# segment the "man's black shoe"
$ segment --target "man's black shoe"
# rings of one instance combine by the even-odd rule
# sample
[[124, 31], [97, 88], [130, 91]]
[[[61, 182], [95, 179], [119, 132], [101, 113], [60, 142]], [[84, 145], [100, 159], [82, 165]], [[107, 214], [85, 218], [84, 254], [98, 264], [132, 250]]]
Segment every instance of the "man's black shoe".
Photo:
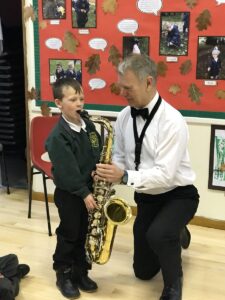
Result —
[[165, 286], [163, 290], [162, 294], [159, 300], [182, 300], [182, 284], [183, 278], [181, 277], [179, 277], [174, 284], [173, 284], [169, 286]]
[[56, 274], [57, 279], [56, 284], [58, 288], [64, 297], [71, 298], [79, 298], [80, 294], [78, 287], [74, 284], [72, 282], [70, 276], [71, 278], [71, 269], [68, 268], [68, 269], [62, 271], [62, 270], [57, 271]]
[[77, 281], [78, 286], [80, 290], [87, 292], [92, 292], [96, 291], [98, 287], [96, 283], [97, 282], [95, 282], [86, 275], [84, 275], [80, 277]]
[[181, 246], [183, 249], [187, 249], [189, 247], [191, 239], [191, 235], [187, 227], [185, 226], [182, 230], [180, 236], [180, 240]]
[[18, 276], [20, 280], [21, 279], [25, 277], [30, 271], [30, 267], [26, 264], [19, 264], [17, 267], [17, 278]]

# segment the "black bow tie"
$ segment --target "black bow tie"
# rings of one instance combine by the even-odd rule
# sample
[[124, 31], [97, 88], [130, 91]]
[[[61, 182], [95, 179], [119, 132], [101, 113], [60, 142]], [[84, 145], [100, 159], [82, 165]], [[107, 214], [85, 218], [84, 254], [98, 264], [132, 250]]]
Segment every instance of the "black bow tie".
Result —
[[139, 115], [142, 116], [142, 117], [144, 120], [148, 118], [149, 113], [148, 108], [138, 109], [137, 109], [133, 107], [131, 107], [131, 114], [132, 118], [133, 118]]

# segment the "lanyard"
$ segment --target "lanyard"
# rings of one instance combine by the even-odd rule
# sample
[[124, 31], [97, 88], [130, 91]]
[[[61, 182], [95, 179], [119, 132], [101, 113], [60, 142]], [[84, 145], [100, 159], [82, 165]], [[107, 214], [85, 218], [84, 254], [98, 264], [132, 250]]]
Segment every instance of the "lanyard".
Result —
[[151, 112], [148, 117], [144, 126], [141, 133], [140, 137], [138, 137], [137, 126], [136, 121], [136, 117], [133, 118], [133, 124], [135, 143], [135, 170], [138, 170], [138, 165], [139, 167], [140, 161], [141, 149], [143, 140], [146, 130], [154, 116], [160, 105], [162, 100], [160, 95], [159, 97]]

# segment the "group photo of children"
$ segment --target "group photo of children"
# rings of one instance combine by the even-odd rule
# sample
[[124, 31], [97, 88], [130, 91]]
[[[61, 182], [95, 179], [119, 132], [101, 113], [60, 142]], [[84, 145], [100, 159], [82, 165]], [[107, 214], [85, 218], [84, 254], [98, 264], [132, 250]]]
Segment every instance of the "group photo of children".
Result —
[[78, 81], [81, 85], [82, 81], [81, 60], [77, 59], [73, 60], [61, 59], [63, 60], [56, 59], [58, 60], [52, 59], [49, 60], [50, 76], [50, 84], [51, 84], [63, 78], [71, 78]]

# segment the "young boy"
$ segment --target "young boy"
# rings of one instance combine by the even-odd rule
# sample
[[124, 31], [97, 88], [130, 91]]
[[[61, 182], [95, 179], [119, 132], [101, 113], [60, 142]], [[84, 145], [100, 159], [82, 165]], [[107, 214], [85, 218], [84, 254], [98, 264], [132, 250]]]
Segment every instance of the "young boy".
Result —
[[70, 298], [78, 298], [80, 295], [79, 289], [88, 292], [94, 292], [97, 288], [97, 284], [88, 277], [88, 269], [92, 268], [86, 260], [85, 245], [88, 223], [88, 211], [98, 207], [97, 206], [92, 194], [92, 188], [93, 180], [91, 174], [95, 168], [95, 164], [99, 161], [101, 146], [101, 141], [93, 123], [85, 117], [81, 117], [81, 112], [84, 105], [84, 97], [83, 90], [79, 82], [71, 78], [65, 78], [59, 80], [53, 84], [53, 93], [56, 106], [60, 109], [62, 114], [56, 126], [51, 133], [46, 142], [46, 148], [53, 166], [52, 171], [55, 185], [54, 200], [58, 210], [60, 221], [58, 228], [56, 229], [57, 241], [55, 252], [53, 256], [53, 268], [56, 272], [56, 285], [64, 296]]

